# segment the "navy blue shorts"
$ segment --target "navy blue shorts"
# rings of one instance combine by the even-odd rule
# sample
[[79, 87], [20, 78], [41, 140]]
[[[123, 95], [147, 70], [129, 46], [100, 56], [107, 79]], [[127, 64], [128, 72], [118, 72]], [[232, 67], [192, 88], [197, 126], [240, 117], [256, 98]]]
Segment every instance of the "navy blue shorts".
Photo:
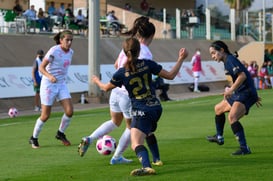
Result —
[[142, 104], [134, 105], [133, 103], [132, 113], [132, 117], [133, 115], [131, 126], [132, 128], [136, 128], [140, 130], [146, 134], [147, 135], [152, 132], [154, 132], [157, 128], [157, 123], [159, 120], [161, 116], [162, 112], [162, 108], [159, 102], [160, 101], [155, 101], [158, 103], [154, 104]]
[[228, 103], [232, 106], [234, 102], [239, 102], [243, 104], [244, 104], [246, 111], [245, 115], [247, 115], [251, 106], [255, 104], [257, 102], [258, 98], [257, 94], [254, 94], [250, 92], [245, 91], [247, 92], [241, 92], [233, 94], [232, 95], [231, 97], [227, 99]]

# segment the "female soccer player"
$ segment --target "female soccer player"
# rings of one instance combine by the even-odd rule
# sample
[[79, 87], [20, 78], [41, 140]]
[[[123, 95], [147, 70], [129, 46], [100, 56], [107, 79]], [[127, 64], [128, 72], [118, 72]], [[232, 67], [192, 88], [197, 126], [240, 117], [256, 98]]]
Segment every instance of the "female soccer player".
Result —
[[73, 114], [73, 105], [71, 100], [71, 96], [67, 87], [66, 82], [67, 73], [72, 60], [73, 52], [71, 48], [73, 37], [72, 31], [66, 30], [55, 35], [54, 39], [57, 45], [51, 47], [45, 56], [39, 68], [39, 69], [43, 75], [41, 83], [40, 92], [42, 111], [40, 116], [37, 120], [33, 131], [33, 135], [30, 137], [29, 142], [32, 146], [32, 148], [39, 148], [38, 137], [45, 123], [49, 119], [51, 112], [51, 108], [55, 100], [55, 99], [60, 102], [64, 110], [64, 114], [62, 117], [60, 125], [56, 135], [56, 139], [62, 141], [65, 146], [69, 146], [70, 142], [66, 139], [66, 135], [64, 133], [66, 129], [69, 125]]
[[251, 106], [256, 103], [257, 107], [261, 106], [260, 99], [258, 96], [251, 76], [248, 71], [242, 63], [233, 55], [230, 52], [227, 45], [221, 41], [214, 41], [210, 46], [209, 51], [211, 56], [213, 60], [224, 63], [225, 71], [226, 75], [231, 75], [233, 83], [230, 87], [225, 89], [224, 95], [224, 99], [220, 103], [216, 104], [214, 109], [215, 111], [216, 135], [207, 137], [207, 140], [211, 142], [215, 142], [220, 145], [224, 145], [224, 139], [223, 135], [225, 120], [225, 113], [229, 111], [228, 118], [229, 122], [234, 135], [238, 138], [240, 149], [232, 153], [232, 155], [243, 155], [251, 153], [250, 149], [247, 144], [243, 127], [239, 120], [241, 118], [245, 115], [247, 115]]
[[[116, 128], [121, 125], [124, 116], [126, 122], [126, 128], [123, 133], [120, 139], [116, 150], [113, 156], [110, 161], [110, 164], [117, 164], [130, 163], [132, 160], [127, 159], [122, 156], [123, 152], [128, 146], [130, 142], [130, 138], [131, 110], [131, 103], [128, 94], [127, 90], [123, 87], [117, 87], [111, 91], [110, 99], [109, 103], [110, 107], [111, 120], [105, 122], [101, 125], [89, 136], [83, 138], [80, 144], [78, 149], [80, 156], [84, 156], [90, 144], [96, 139], [110, 132]], [[139, 40], [141, 48], [139, 58], [153, 60], [152, 54], [148, 47], [151, 43], [153, 39], [155, 32], [155, 26], [149, 20], [149, 18], [143, 16], [136, 19], [132, 28], [132, 29], [127, 32], [126, 35], [130, 35], [131, 37], [135, 37]], [[151, 134], [146, 140], [151, 151], [153, 155], [153, 160], [152, 164], [160, 166], [164, 164], [160, 159], [159, 151], [156, 138], [154, 134]], [[115, 67], [117, 68], [123, 67], [127, 60], [127, 57], [122, 49], [115, 63]]]
[[178, 60], [171, 71], [167, 71], [154, 61], [143, 59], [138, 59], [140, 51], [140, 44], [138, 40], [134, 38], [127, 38], [123, 44], [123, 50], [127, 58], [127, 60], [123, 68], [119, 68], [112, 78], [110, 82], [105, 84], [102, 83], [97, 76], [92, 76], [92, 81], [98, 85], [103, 91], [108, 91], [116, 87], [120, 87], [125, 86], [131, 100], [132, 106], [132, 112], [131, 137], [131, 146], [142, 164], [142, 168], [133, 170], [130, 175], [137, 176], [148, 175], [155, 174], [155, 170], [151, 168], [151, 164], [149, 160], [148, 152], [144, 144], [145, 139], [156, 130], [158, 121], [162, 112], [162, 108], [160, 102], [156, 97], [155, 90], [152, 84], [152, 74], [160, 76], [167, 79], [174, 79], [178, 72], [184, 60], [188, 54], [185, 48], [180, 48]]

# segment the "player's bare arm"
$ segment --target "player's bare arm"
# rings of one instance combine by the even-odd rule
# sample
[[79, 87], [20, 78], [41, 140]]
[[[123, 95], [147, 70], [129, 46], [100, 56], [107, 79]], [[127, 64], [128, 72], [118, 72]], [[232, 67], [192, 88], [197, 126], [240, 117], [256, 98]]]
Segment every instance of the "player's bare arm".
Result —
[[52, 74], [48, 73], [48, 70], [47, 72], [46, 67], [49, 63], [50, 62], [45, 59], [46, 60], [42, 61], [41, 65], [39, 66], [39, 70], [44, 76], [48, 77], [48, 78], [52, 83], [56, 83], [57, 81], [57, 80]]
[[231, 86], [228, 90], [227, 88], [226, 91], [224, 93], [224, 97], [227, 98], [231, 96], [235, 90], [239, 89], [238, 88], [246, 79], [247, 78], [245, 73], [244, 72], [240, 72], [238, 75], [237, 79], [236, 80]]
[[169, 71], [162, 69], [159, 73], [158, 75], [163, 78], [171, 80], [175, 78], [175, 77], [179, 71], [183, 62], [188, 55], [188, 53], [186, 49], [187, 48], [182, 48], [179, 50], [179, 54], [178, 59], [176, 63], [173, 68]]
[[109, 82], [105, 84], [101, 82], [99, 78], [97, 76], [93, 75], [92, 78], [92, 82], [96, 84], [96, 85], [100, 87], [100, 89], [107, 92], [107, 91], [111, 90], [116, 87], [117, 86], [115, 86], [111, 83]]

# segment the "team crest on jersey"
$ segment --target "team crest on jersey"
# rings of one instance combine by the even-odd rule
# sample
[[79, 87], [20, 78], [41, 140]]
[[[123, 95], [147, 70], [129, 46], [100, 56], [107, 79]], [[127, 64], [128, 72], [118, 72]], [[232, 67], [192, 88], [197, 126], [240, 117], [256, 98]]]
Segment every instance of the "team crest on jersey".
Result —
[[235, 72], [239, 70], [239, 66], [237, 66], [233, 68], [233, 72]]
[[130, 73], [129, 75], [129, 72], [125, 72], [125, 76], [128, 77], [129, 77]]
[[50, 55], [49, 58], [50, 61], [52, 62], [54, 59], [54, 55]]

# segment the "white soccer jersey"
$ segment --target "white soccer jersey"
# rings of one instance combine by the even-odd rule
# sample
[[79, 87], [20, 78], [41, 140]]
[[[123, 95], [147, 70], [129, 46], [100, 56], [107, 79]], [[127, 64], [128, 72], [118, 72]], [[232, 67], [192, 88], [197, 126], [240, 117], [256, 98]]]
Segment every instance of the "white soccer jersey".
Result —
[[[57, 79], [57, 83], [64, 83], [67, 77], [68, 69], [71, 63], [74, 51], [71, 48], [68, 52], [64, 52], [61, 48], [60, 45], [56, 45], [51, 48], [50, 49], [45, 56], [45, 60], [49, 61], [49, 63], [46, 67], [46, 70], [51, 74]], [[44, 76], [45, 79], [49, 79], [48, 78]]]
[[[140, 49], [141, 47], [140, 53], [138, 58], [141, 59], [147, 59], [152, 60], [153, 58], [152, 54], [148, 47], [149, 46], [147, 46], [143, 44], [139, 45], [141, 46]], [[123, 67], [127, 60], [127, 56], [126, 56], [124, 51], [122, 49], [118, 57], [118, 65], [117, 69]]]
[[141, 48], [139, 57], [137, 58], [142, 59], [146, 59], [153, 60], [153, 56], [150, 50], [147, 45], [141, 44], [140, 43], [140, 48]]
[[66, 79], [68, 71], [68, 69], [71, 63], [73, 54], [73, 50], [71, 48], [68, 52], [64, 52], [61, 48], [60, 45], [56, 45], [51, 48], [50, 49], [45, 56], [44, 62], [45, 61], [49, 61], [49, 63], [46, 67], [46, 70], [51, 74], [57, 79], [57, 83], [53, 83], [47, 78], [49, 77], [43, 76], [42, 78], [40, 90], [41, 104], [49, 106], [52, 106], [56, 98], [57, 102], [58, 101], [71, 98], [71, 96], [67, 87], [66, 83]]

